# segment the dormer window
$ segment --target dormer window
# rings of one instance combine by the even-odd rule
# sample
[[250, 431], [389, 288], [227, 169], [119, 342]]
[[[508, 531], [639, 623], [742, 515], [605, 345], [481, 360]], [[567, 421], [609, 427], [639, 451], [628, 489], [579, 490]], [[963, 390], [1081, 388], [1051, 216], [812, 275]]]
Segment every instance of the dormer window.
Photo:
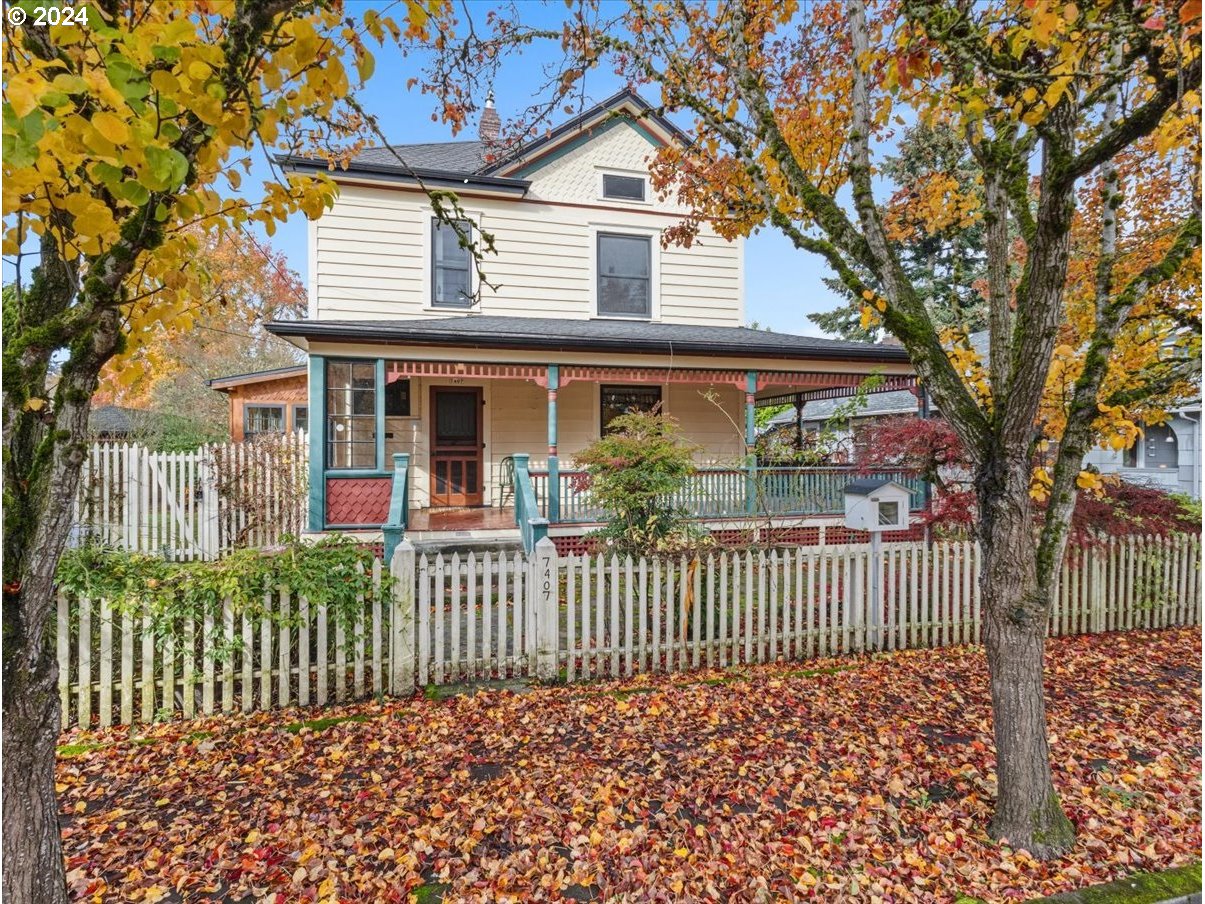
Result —
[[605, 173], [602, 176], [602, 198], [610, 200], [633, 201], [642, 202], [646, 201], [646, 179], [641, 176], [634, 176]]
[[466, 219], [458, 220], [455, 227], [434, 217], [432, 223], [432, 294], [431, 303], [433, 307], [466, 308], [472, 306], [472, 257], [470, 248], [461, 245], [461, 234], [472, 241], [473, 222]]

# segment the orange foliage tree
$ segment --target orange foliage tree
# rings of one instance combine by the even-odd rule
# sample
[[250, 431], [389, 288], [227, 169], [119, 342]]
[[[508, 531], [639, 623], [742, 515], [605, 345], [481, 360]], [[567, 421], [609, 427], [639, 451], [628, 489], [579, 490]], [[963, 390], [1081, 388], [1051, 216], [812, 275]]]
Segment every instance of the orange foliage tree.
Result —
[[[492, 28], [460, 29], [466, 44], [437, 58], [429, 78], [453, 123], [463, 119], [478, 82], [490, 80], [507, 50], [547, 38], [566, 51], [542, 101], [547, 112], [583, 96], [582, 80], [593, 67], [611, 66], [632, 82], [660, 88], [660, 111], [693, 122], [692, 143], [658, 151], [651, 164], [656, 187], [687, 205], [690, 213], [663, 233], [663, 241], [690, 244], [704, 222], [731, 238], [768, 226], [782, 231], [800, 251], [819, 255], [863, 308], [864, 325], [880, 325], [904, 344], [918, 373], [968, 453], [973, 474], [997, 760], [998, 792], [990, 833], [1043, 858], [1059, 855], [1075, 841], [1052, 780], [1043, 688], [1043, 656], [1052, 596], [1078, 489], [1091, 489], [1096, 478], [1080, 469], [1093, 442], [1132, 443], [1139, 426], [1195, 385], [1200, 347], [1200, 2], [1082, 3], [1024, 0], [965, 3], [901, 0], [798, 3], [779, 0], [631, 0], [621, 6], [587, 1], [571, 3], [562, 28], [529, 27], [516, 17], [493, 17]], [[990, 353], [981, 361], [963, 335], [937, 327], [901, 259], [910, 235], [977, 223], [983, 226]], [[939, 176], [913, 193], [889, 184], [879, 159], [892, 133], [912, 122], [952, 129], [966, 141], [973, 160], [973, 193]], [[527, 110], [523, 129], [541, 117]]]
[[174, 320], [149, 322], [143, 332], [105, 365], [93, 403], [121, 405], [153, 411], [152, 424], [170, 421], [176, 412], [187, 412], [193, 437], [220, 437], [228, 430], [226, 397], [207, 388], [206, 381], [220, 376], [293, 365], [302, 361], [297, 348], [262, 329], [264, 321], [305, 316], [306, 293], [300, 276], [290, 268], [286, 257], [267, 242], [239, 229], [222, 235], [200, 235], [192, 264], [198, 273], [203, 294], [192, 300], [189, 310], [193, 317], [188, 329], [180, 329]]

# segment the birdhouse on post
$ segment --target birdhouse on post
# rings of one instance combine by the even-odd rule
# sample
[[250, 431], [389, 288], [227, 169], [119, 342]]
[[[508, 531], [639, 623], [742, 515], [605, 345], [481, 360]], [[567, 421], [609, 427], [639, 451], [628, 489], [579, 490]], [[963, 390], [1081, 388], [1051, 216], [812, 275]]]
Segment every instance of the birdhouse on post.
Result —
[[[867, 602], [869, 611], [873, 644], [876, 649], [883, 649], [884, 608], [882, 579], [883, 557], [881, 541], [883, 532], [908, 529], [911, 492], [907, 487], [891, 479], [863, 479], [847, 483], [844, 492], [846, 528], [870, 532], [870, 584]], [[855, 611], [862, 611], [860, 604]]]
[[844, 492], [845, 512], [845, 526], [852, 529], [868, 531], [875, 535], [884, 531], [906, 530], [909, 525], [909, 513], [911, 492], [906, 486], [889, 479], [862, 479], [853, 481], [846, 485]]

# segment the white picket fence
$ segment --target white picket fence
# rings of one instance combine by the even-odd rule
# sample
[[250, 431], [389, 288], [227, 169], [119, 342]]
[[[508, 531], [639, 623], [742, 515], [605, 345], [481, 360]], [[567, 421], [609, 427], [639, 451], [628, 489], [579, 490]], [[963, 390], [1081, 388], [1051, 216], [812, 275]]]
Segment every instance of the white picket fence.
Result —
[[275, 545], [286, 534], [298, 535], [303, 528], [308, 494], [308, 445], [304, 432], [289, 435], [265, 436], [243, 443], [208, 444], [193, 452], [157, 452], [133, 443], [96, 443], [91, 446], [83, 468], [75, 512], [74, 543], [96, 542], [182, 561], [219, 558], [237, 548]]
[[[59, 599], [57, 645], [64, 724], [104, 726], [171, 717], [337, 702], [373, 695], [410, 693], [416, 686], [515, 677], [576, 681], [877, 651], [974, 643], [980, 638], [979, 552], [971, 542], [885, 544], [876, 564], [867, 544], [717, 552], [698, 560], [557, 556], [549, 540], [528, 558], [518, 554], [417, 557], [408, 542], [399, 547], [392, 562], [393, 592], [370, 594], [351, 626], [336, 622], [328, 611], [282, 589], [265, 595], [265, 608], [255, 616], [241, 613], [227, 600], [219, 614], [156, 632], [149, 613], [116, 615], [107, 601]], [[1061, 635], [1201, 624], [1200, 538], [1182, 536], [1112, 539], [1068, 555], [1051, 618], [1050, 634]], [[373, 586], [380, 586], [381, 561], [376, 560]]]

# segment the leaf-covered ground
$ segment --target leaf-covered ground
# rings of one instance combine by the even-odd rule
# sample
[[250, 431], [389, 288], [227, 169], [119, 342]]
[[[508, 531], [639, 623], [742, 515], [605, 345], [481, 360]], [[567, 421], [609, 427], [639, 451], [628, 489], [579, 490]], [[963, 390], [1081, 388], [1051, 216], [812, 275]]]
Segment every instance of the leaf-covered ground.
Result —
[[116, 731], [65, 737], [58, 774], [70, 884], [77, 896], [111, 900], [299, 899], [461, 901], [542, 899], [648, 901], [729, 900], [918, 901], [1019, 900], [1194, 860], [1201, 845], [1201, 648], [1198, 628], [1051, 641], [1048, 662], [1052, 741], [1058, 788], [1080, 835], [1072, 855], [1046, 864], [985, 837], [995, 781], [983, 656], [977, 648], [925, 651], [537, 690], [521, 695], [505, 692], [164, 724], [129, 738]]

